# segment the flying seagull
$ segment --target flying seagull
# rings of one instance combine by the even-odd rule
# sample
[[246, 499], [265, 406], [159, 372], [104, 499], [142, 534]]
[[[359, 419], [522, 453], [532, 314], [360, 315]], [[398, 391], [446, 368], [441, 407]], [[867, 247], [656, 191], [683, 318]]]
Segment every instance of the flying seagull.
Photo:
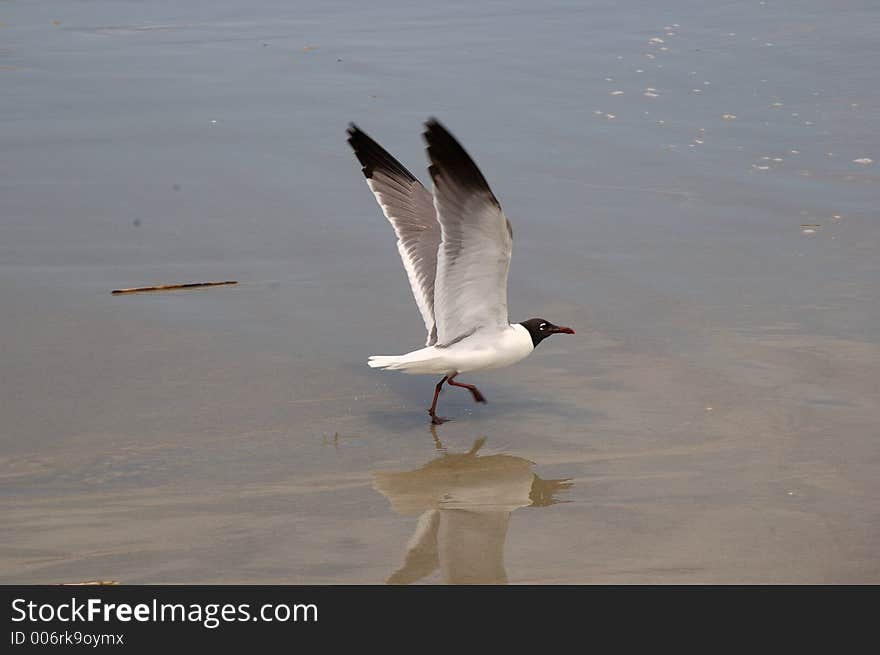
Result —
[[515, 324], [508, 323], [507, 282], [512, 246], [512, 229], [497, 200], [475, 163], [446, 128], [433, 118], [426, 122], [424, 135], [433, 187], [433, 195], [399, 162], [353, 123], [348, 130], [348, 141], [362, 165], [366, 181], [396, 233], [398, 249], [428, 333], [425, 348], [396, 356], [378, 355], [369, 357], [369, 366], [408, 373], [441, 375], [428, 413], [434, 425], [446, 421], [436, 414], [437, 399], [444, 383], [468, 389], [476, 402], [485, 403], [485, 398], [475, 386], [456, 381], [457, 376], [466, 372], [502, 368], [525, 358], [548, 336], [561, 333], [574, 334], [574, 330], [537, 317]]

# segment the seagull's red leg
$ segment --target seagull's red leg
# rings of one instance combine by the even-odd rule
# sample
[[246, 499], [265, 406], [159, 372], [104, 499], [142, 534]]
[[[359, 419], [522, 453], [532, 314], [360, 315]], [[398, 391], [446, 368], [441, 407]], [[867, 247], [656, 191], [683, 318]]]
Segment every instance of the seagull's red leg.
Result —
[[473, 397], [475, 402], [482, 403], [486, 403], [486, 399], [477, 388], [473, 385], [455, 382], [454, 380], [458, 373], [456, 373], [449, 377], [447, 381], [450, 385], [464, 388], [468, 389], [471, 393]]
[[444, 423], [446, 419], [436, 416], [436, 407], [438, 399], [442, 386], [446, 381], [452, 379], [445, 375], [444, 378], [436, 385], [432, 404], [428, 412], [432, 420], [432, 424], [437, 425]]

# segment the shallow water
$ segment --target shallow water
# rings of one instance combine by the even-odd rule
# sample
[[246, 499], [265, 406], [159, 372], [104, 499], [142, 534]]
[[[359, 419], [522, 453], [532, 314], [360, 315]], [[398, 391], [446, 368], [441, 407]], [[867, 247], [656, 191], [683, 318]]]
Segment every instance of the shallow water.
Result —
[[[126, 582], [378, 583], [385, 582], [880, 582], [880, 485], [877, 474], [880, 376], [877, 207], [880, 116], [876, 63], [880, 11], [863, 2], [639, 3], [635, 2], [451, 3], [421, 8], [408, 4], [227, 2], [186, 2], [0, 2], [0, 307], [0, 523], [0, 581], [48, 583], [98, 579]], [[435, 381], [372, 371], [364, 365], [368, 354], [410, 351], [424, 339], [393, 239], [344, 140], [347, 121], [355, 121], [425, 180], [420, 123], [436, 114], [477, 160], [514, 225], [515, 241], [510, 290], [511, 320], [540, 316], [576, 328], [577, 337], [554, 337], [520, 365], [471, 377], [490, 401], [475, 407], [463, 389], [443, 394], [440, 412], [455, 419], [432, 434], [424, 414]], [[236, 278], [238, 287], [111, 297], [115, 287]]]

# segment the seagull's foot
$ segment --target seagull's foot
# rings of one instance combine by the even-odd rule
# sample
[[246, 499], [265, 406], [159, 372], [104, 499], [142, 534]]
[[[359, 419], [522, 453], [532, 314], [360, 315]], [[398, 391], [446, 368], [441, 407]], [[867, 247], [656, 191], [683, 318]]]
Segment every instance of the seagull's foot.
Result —
[[428, 412], [431, 417], [431, 421], [432, 425], [441, 425], [451, 420], [451, 419], [446, 418], [438, 416], [429, 409]]
[[485, 403], [487, 402], [485, 398], [479, 390], [474, 386], [471, 391], [474, 401], [478, 403]]

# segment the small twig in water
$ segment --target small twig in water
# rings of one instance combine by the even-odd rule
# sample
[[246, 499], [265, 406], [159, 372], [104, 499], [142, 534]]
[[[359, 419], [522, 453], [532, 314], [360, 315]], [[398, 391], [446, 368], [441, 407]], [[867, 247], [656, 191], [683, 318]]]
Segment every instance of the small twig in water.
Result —
[[237, 281], [232, 280], [230, 281], [218, 281], [165, 285], [131, 288], [117, 289], [110, 292], [113, 294], [120, 294], [144, 292], [183, 289], [214, 286], [239, 284]]

